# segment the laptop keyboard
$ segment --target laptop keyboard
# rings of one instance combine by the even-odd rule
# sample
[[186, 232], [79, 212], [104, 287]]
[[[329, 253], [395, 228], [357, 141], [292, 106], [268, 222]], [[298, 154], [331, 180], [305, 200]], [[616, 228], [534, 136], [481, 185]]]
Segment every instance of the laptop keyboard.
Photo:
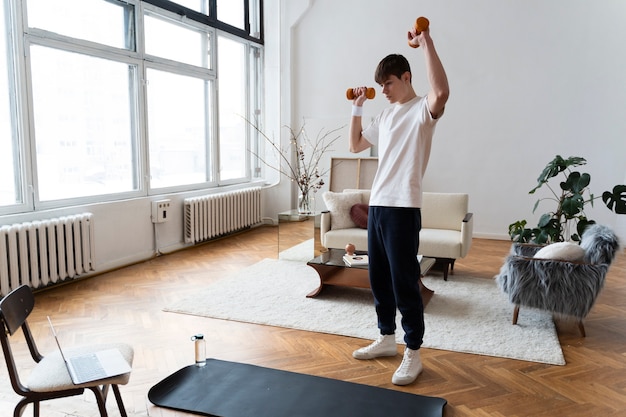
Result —
[[93, 380], [100, 379], [104, 378], [106, 374], [97, 357], [95, 354], [91, 354], [87, 355], [83, 355], [71, 358], [71, 362], [75, 372], [80, 380]]

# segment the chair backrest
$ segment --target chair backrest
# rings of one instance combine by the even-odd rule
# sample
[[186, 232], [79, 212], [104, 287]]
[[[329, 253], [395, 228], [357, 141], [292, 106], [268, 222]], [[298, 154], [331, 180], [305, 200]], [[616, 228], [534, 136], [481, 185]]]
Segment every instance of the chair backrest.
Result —
[[12, 335], [20, 328], [32, 311], [34, 307], [34, 298], [31, 288], [25, 285], [22, 285], [5, 296], [0, 302], [0, 318], [9, 334]]
[[24, 395], [30, 391], [21, 383], [18, 374], [18, 370], [10, 347], [9, 336], [11, 336], [21, 327], [32, 357], [37, 363], [43, 358], [39, 352], [29, 328], [26, 320], [34, 308], [34, 297], [31, 288], [25, 285], [23, 285], [8, 293], [5, 297], [0, 300], [0, 344], [1, 344], [12, 386], [15, 392], [19, 394]]
[[343, 192], [356, 193], [360, 193], [362, 198], [362, 203], [367, 204], [369, 205], [369, 201], [371, 194], [371, 190], [369, 189], [344, 189]]
[[595, 224], [590, 226], [585, 230], [581, 239], [581, 246], [585, 251], [585, 262], [592, 264], [611, 264], [619, 248], [619, 241], [617, 236], [611, 229], [606, 226], [598, 224]]
[[423, 192], [422, 209], [422, 227], [432, 229], [461, 230], [461, 226], [464, 218], [468, 212], [469, 200], [468, 194], [460, 193], [445, 193]]
[[10, 335], [13, 335], [24, 323], [35, 306], [35, 298], [31, 289], [27, 285], [23, 285], [8, 293], [0, 302], [0, 317]]

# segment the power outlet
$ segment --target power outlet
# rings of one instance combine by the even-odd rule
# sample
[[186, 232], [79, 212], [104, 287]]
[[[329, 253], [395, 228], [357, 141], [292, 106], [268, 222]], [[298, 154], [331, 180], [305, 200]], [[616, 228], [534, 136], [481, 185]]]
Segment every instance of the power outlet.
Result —
[[152, 202], [152, 213], [151, 218], [153, 223], [162, 223], [168, 221], [169, 209], [172, 200], [168, 199], [161, 200]]

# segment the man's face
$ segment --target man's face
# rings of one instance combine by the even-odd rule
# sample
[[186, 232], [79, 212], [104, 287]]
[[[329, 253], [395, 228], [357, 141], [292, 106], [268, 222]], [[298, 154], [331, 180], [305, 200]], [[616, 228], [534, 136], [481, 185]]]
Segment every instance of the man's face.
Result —
[[407, 85], [410, 85], [410, 74], [406, 71], [399, 79], [396, 75], [391, 75], [381, 84], [382, 92], [389, 101], [391, 103], [402, 102], [405, 96], [408, 94]]

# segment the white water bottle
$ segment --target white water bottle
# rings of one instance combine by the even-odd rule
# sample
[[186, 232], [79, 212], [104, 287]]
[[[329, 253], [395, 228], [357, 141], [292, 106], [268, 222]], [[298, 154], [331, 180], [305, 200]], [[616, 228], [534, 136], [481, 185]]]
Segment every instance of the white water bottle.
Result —
[[195, 362], [196, 366], [200, 366], [201, 367], [206, 365], [206, 343], [203, 334], [197, 334], [193, 336], [192, 335], [191, 340], [195, 342]]

